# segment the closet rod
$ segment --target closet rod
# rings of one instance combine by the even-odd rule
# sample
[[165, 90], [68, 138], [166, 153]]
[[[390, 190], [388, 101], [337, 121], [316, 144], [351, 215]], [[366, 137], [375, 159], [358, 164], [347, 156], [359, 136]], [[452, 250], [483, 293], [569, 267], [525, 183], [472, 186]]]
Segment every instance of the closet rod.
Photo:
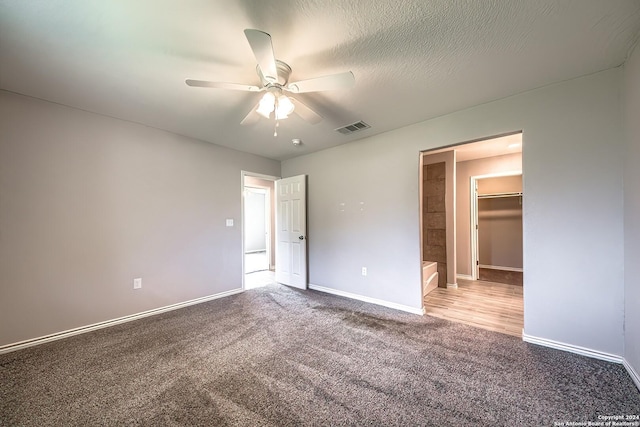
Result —
[[490, 198], [494, 198], [515, 197], [520, 197], [522, 196], [522, 192], [508, 192], [506, 193], [498, 193], [482, 194], [478, 194], [478, 199]]

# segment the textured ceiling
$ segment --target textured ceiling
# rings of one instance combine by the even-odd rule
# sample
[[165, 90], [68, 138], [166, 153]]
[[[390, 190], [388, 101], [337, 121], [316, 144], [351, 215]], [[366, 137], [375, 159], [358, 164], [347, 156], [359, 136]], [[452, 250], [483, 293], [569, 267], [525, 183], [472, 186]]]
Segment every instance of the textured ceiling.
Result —
[[[0, 0], [0, 88], [58, 103], [143, 124], [275, 159], [284, 159], [312, 152], [560, 81], [621, 65], [640, 32], [640, 0], [441, 0], [347, 1], [321, 0], [238, 1], [190, 0]], [[254, 57], [242, 30], [252, 27], [271, 33], [276, 57], [293, 66], [292, 81], [352, 70], [357, 85], [351, 90], [304, 94], [297, 97], [325, 117], [321, 124], [311, 125], [294, 116], [281, 122], [278, 138], [273, 137], [273, 123], [263, 119], [252, 127], [238, 124], [261, 96], [254, 93], [187, 87], [185, 78], [258, 84]], [[362, 119], [372, 128], [345, 137], [333, 129]], [[293, 147], [291, 138], [303, 139], [303, 146]]]

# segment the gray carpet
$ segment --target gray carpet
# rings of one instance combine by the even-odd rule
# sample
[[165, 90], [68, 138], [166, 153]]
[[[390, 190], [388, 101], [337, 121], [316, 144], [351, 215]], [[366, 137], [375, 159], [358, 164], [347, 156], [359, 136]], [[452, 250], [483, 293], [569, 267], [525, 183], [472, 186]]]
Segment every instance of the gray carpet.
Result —
[[599, 415], [640, 414], [640, 394], [622, 366], [528, 344], [516, 338], [434, 318], [413, 315], [311, 291], [298, 291], [274, 284], [229, 297], [0, 356], [0, 426], [116, 425], [297, 426], [303, 425], [448, 426], [553, 426], [555, 422], [597, 421]]

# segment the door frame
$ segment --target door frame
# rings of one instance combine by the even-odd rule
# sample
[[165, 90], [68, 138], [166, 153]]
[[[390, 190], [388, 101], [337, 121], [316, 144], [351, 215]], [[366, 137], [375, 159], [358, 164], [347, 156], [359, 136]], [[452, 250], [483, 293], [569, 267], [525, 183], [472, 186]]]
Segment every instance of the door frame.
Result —
[[[280, 177], [242, 170], [240, 183], [241, 185], [240, 191], [241, 205], [241, 245], [242, 289], [245, 290], [245, 214], [245, 177], [251, 177], [274, 182], [274, 189], [275, 187], [275, 181], [281, 179]], [[269, 211], [269, 229], [270, 231], [271, 224], [275, 219]], [[267, 242], [268, 246], [267, 251], [271, 256], [271, 240]], [[274, 238], [269, 230], [270, 240]], [[269, 265], [271, 269], [271, 261], [269, 258]], [[268, 197], [270, 197], [269, 191], [267, 191]], [[271, 205], [271, 201], [269, 199], [269, 205]], [[274, 207], [270, 206], [270, 211]]]
[[483, 179], [501, 177], [523, 175], [522, 170], [515, 170], [513, 171], [499, 172], [487, 174], [471, 176], [470, 181], [469, 193], [470, 195], [470, 230], [471, 234], [470, 238], [471, 248], [471, 270], [470, 268], [472, 280], [479, 280], [479, 250], [478, 246], [479, 242], [478, 235], [478, 208], [477, 181]]

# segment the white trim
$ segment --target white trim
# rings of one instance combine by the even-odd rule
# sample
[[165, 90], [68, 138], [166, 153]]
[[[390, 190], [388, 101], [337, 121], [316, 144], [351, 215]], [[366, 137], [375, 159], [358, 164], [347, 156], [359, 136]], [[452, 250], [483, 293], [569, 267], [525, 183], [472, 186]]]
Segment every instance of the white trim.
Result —
[[523, 272], [523, 269], [521, 268], [510, 267], [502, 266], [484, 265], [480, 264], [479, 267], [480, 268], [490, 269], [495, 270], [499, 270], [517, 272]]
[[424, 315], [424, 308], [417, 308], [395, 303], [360, 295], [312, 284], [310, 283], [308, 287], [309, 289], [317, 291], [331, 294], [348, 298], [382, 306], [419, 315]]
[[479, 280], [479, 270], [478, 263], [479, 265], [478, 232], [478, 211], [477, 188], [477, 179], [472, 176], [471, 175], [469, 183], [469, 193], [470, 199], [469, 203], [470, 213], [470, 256], [471, 280]]
[[[249, 176], [269, 181], [273, 181], [281, 179], [281, 177], [270, 175], [269, 175], [242, 170], [241, 173], [243, 178], [246, 176]], [[243, 184], [244, 184], [244, 180], [243, 179]]]
[[204, 297], [194, 299], [138, 313], [80, 327], [32, 339], [22, 341], [6, 345], [0, 346], [0, 354], [7, 353], [69, 337], [128, 322], [174, 310], [228, 296], [240, 293], [244, 290], [240, 288]]
[[446, 288], [449, 289], [456, 289], [458, 288], [458, 284], [456, 283], [446, 283]]
[[522, 336], [523, 341], [530, 343], [573, 353], [593, 358], [616, 363], [623, 363], [623, 357], [604, 352], [570, 344], [560, 342], [544, 338], [532, 336], [527, 334], [523, 331]]
[[472, 276], [470, 275], [460, 274], [458, 274], [456, 275], [457, 279], [470, 280], [474, 280]]
[[640, 390], [640, 376], [628, 362], [625, 358], [622, 362], [625, 368], [631, 377], [637, 388]]

